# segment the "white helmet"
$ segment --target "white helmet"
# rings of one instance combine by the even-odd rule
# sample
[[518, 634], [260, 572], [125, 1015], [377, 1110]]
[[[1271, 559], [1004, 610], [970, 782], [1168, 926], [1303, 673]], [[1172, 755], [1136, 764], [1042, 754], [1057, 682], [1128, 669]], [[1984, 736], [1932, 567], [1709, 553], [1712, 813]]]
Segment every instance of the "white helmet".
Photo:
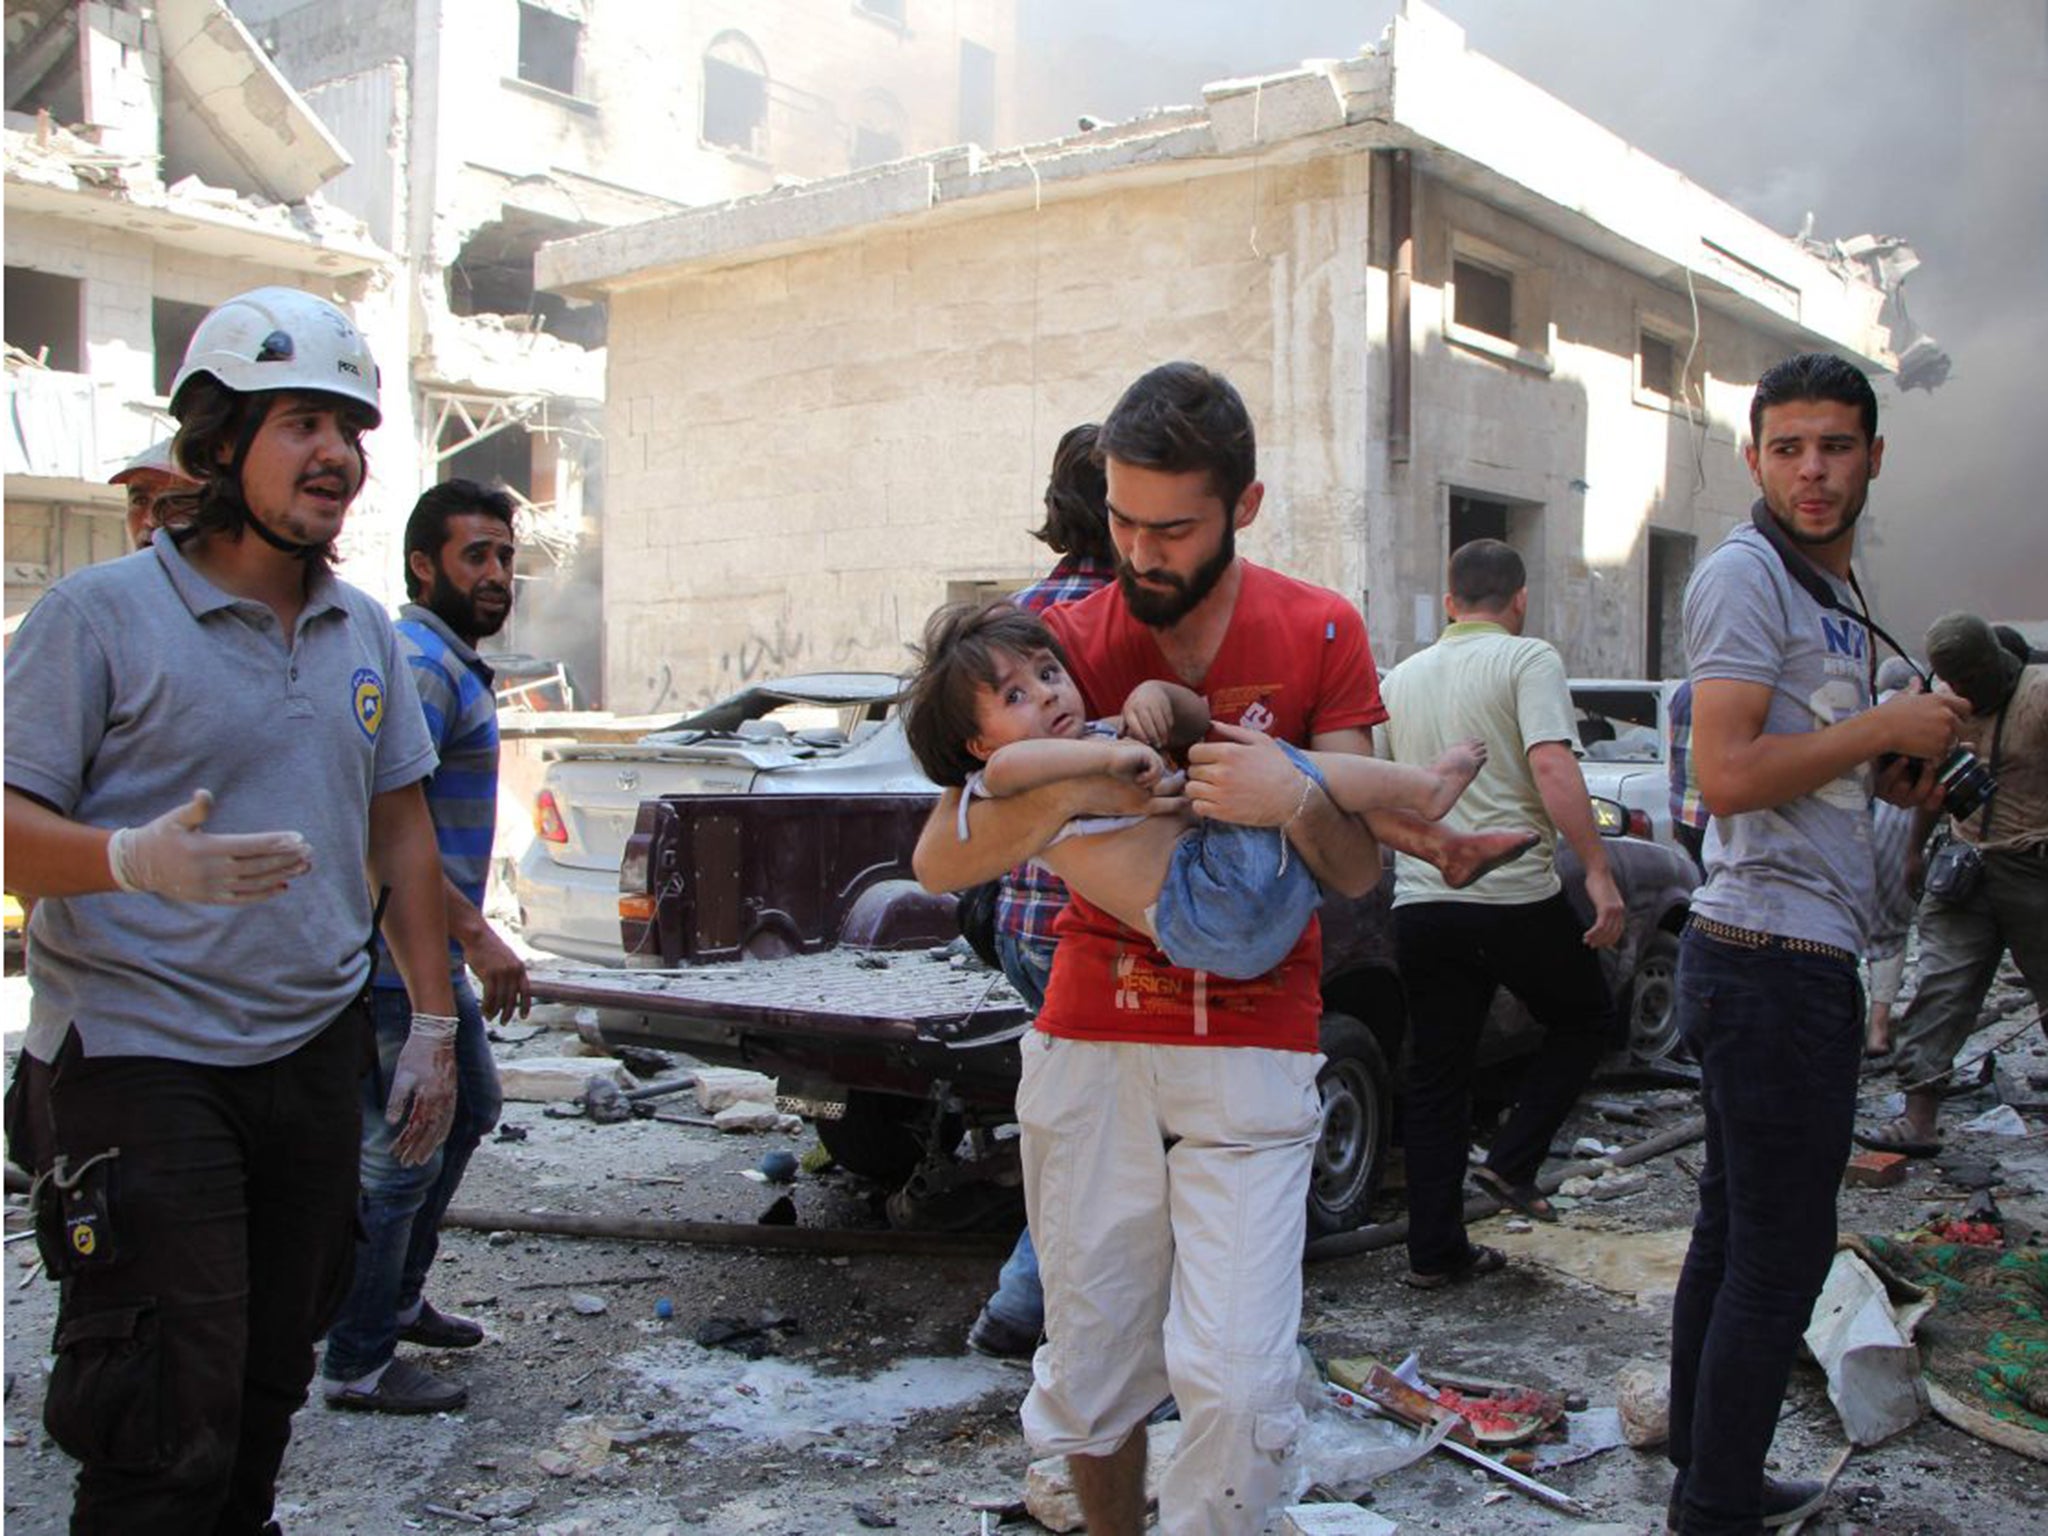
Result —
[[345, 314], [328, 301], [298, 289], [278, 286], [255, 289], [224, 302], [204, 317], [196, 327], [171, 390], [171, 413], [182, 420], [186, 385], [201, 374], [238, 393], [297, 390], [338, 395], [364, 405], [370, 413], [372, 427], [381, 420], [378, 371], [364, 338]]
[[152, 471], [184, 479], [189, 478], [173, 457], [173, 440], [167, 438], [151, 444], [135, 456], [109, 477], [109, 484], [122, 485], [139, 473]]

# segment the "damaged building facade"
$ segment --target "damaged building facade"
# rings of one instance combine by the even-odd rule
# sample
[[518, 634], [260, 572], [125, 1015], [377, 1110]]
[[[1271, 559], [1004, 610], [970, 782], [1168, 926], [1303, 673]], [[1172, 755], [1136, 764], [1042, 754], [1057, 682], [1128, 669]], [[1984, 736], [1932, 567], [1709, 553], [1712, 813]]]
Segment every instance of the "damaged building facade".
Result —
[[[121, 491], [105, 478], [172, 428], [165, 397], [193, 328], [209, 308], [238, 292], [267, 283], [300, 287], [334, 300], [352, 313], [379, 356], [394, 356], [404, 333], [391, 259], [358, 223], [322, 201], [315, 191], [348, 166], [348, 156], [249, 36], [214, 0], [156, 0], [151, 4], [10, 0], [6, 8], [5, 247], [6, 432], [0, 436], [5, 472], [5, 610], [12, 620], [52, 582], [80, 566], [126, 552]], [[399, 390], [377, 441], [375, 472], [343, 539], [350, 572], [376, 591], [395, 584], [397, 526], [416, 482], [408, 404]]]
[[567, 297], [535, 289], [532, 257], [545, 242], [604, 231], [969, 139], [998, 143], [1010, 134], [1016, 0], [964, 0], [941, 8], [895, 0], [847, 0], [837, 5], [698, 0], [656, 6], [613, 0], [236, 0], [232, 4], [354, 159], [327, 194], [404, 260], [407, 340], [423, 484], [458, 475], [507, 484], [524, 504], [521, 602], [502, 645], [568, 661], [589, 702], [601, 701], [599, 537], [618, 501], [606, 488], [606, 339], [619, 340], [601, 293]]
[[1435, 637], [1449, 549], [1473, 535], [1504, 537], [1528, 559], [1534, 631], [1554, 640], [1580, 675], [1670, 675], [1682, 668], [1678, 599], [1695, 560], [1748, 508], [1753, 492], [1739, 452], [1753, 379], [1790, 351], [1826, 346], [1877, 372], [1891, 368], [1881, 290], [1856, 262], [1829, 260], [1773, 232], [1467, 46], [1461, 29], [1412, 0], [1378, 47], [1355, 58], [1207, 88], [1201, 104], [1006, 153], [957, 150], [547, 247], [537, 262], [542, 288], [611, 307], [605, 566], [608, 695], [618, 709], [690, 702], [777, 672], [838, 666], [900, 667], [927, 611], [945, 599], [1013, 588], [1049, 563], [1028, 536], [1055, 440], [1073, 422], [1100, 417], [1137, 372], [1171, 357], [1208, 361], [1240, 384], [1260, 426], [1266, 508], [1243, 544], [1253, 558], [1345, 593], [1363, 609], [1384, 665]]

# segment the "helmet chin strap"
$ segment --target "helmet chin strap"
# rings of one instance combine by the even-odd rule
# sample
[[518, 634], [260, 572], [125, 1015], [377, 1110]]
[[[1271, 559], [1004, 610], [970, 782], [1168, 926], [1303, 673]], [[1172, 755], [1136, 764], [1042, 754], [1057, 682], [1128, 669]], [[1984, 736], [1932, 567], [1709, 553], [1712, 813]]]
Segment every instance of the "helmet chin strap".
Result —
[[286, 539], [263, 524], [249, 507], [242, 486], [242, 477], [246, 461], [254, 440], [268, 413], [268, 404], [252, 412], [239, 437], [231, 464], [229, 480], [240, 514], [240, 525], [257, 535], [259, 539], [280, 552], [303, 561], [312, 561], [326, 546]]

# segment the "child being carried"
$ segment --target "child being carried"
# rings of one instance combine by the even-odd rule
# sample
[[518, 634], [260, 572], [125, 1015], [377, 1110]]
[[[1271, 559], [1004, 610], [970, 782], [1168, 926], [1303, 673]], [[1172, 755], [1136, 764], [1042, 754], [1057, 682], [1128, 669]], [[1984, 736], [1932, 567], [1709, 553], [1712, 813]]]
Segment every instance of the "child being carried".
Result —
[[[1065, 779], [1107, 775], [1173, 798], [1186, 778], [1168, 761], [1208, 734], [1211, 719], [1203, 698], [1183, 686], [1152, 680], [1133, 689], [1119, 716], [1090, 722], [1058, 641], [1041, 619], [1006, 602], [947, 605], [928, 621], [917, 674], [907, 694], [906, 734], [923, 771], [938, 784], [961, 788], [959, 831], [964, 841], [971, 799], [1007, 797]], [[1174, 965], [1238, 980], [1263, 975], [1283, 961], [1316, 911], [1323, 893], [1305, 863], [1290, 855], [1285, 827], [1252, 827], [1198, 818], [1183, 808], [1173, 814], [1074, 818], [1031, 855], [1093, 904], [1153, 940]], [[1459, 742], [1428, 768], [1342, 753], [1313, 753], [1278, 743], [1304, 776], [1296, 815], [1316, 785], [1343, 811], [1407, 810], [1433, 820], [1444, 816], [1486, 761], [1482, 741]], [[1471, 849], [1458, 850], [1473, 871], [1461, 884], [1520, 855], [1535, 839], [1477, 833], [1498, 845], [1474, 861]]]

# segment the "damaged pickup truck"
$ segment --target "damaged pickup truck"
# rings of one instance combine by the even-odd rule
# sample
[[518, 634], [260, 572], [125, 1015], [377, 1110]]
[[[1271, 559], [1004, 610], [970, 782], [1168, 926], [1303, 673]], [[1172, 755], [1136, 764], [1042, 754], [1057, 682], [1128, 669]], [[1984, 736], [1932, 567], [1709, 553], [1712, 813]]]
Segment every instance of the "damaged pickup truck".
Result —
[[[890, 1216], [899, 1225], [943, 1225], [960, 1219], [973, 1185], [1015, 1183], [1014, 1098], [1026, 1012], [1001, 975], [966, 952], [953, 897], [928, 894], [912, 878], [909, 858], [933, 794], [667, 794], [642, 804], [621, 865], [619, 908], [626, 968], [541, 967], [532, 972], [535, 998], [585, 1008], [583, 1029], [608, 1044], [678, 1049], [711, 1064], [744, 1066], [776, 1077], [785, 1101], [814, 1120], [820, 1140], [843, 1167], [891, 1187]], [[1376, 890], [1357, 900], [1323, 902], [1322, 1128], [1308, 1195], [1312, 1233], [1346, 1231], [1364, 1222], [1396, 1129], [1396, 1071], [1405, 1043], [1405, 1003], [1392, 948], [1391, 870]], [[1694, 878], [1690, 864], [1663, 846], [1625, 835], [1622, 808], [1596, 800], [1628, 914], [1623, 942], [1602, 954], [1629, 1028], [1614, 1046], [1647, 1060], [1670, 1052], [1670, 971]], [[1540, 1035], [1520, 1006], [1502, 994], [1481, 1045], [1481, 1068], [1509, 1071]], [[1570, 897], [1585, 907], [1577, 864], [1561, 849], [1560, 868]]]

